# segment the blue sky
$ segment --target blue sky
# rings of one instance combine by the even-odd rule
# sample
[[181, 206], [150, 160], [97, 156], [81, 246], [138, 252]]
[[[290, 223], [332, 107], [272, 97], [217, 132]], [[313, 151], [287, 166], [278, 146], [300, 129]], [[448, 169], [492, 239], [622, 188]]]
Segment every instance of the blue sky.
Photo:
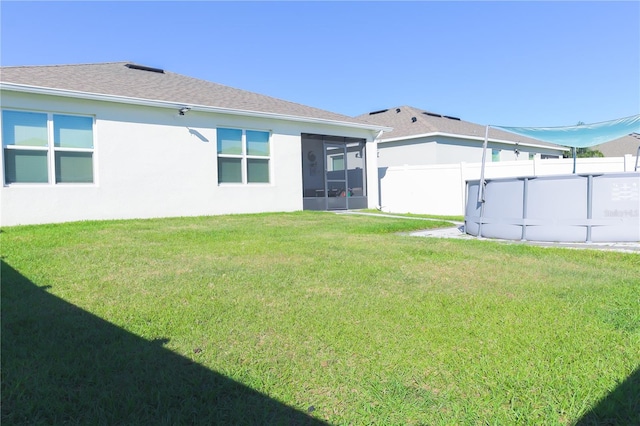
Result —
[[131, 61], [352, 116], [380, 109], [408, 105], [482, 124], [525, 126], [555, 126], [599, 122], [640, 113], [640, 1], [614, 2], [335, 2], [148, 2], [16, 2], [0, 1], [0, 61], [2, 66]]

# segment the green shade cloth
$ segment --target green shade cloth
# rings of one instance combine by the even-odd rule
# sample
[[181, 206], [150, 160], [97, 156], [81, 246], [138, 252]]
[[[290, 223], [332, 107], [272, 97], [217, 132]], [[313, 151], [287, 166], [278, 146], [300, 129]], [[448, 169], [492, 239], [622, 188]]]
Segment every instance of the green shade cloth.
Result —
[[579, 148], [585, 148], [605, 143], [633, 133], [640, 133], [640, 114], [633, 116], [599, 123], [559, 127], [525, 127], [489, 126], [499, 129], [547, 142], [563, 146]]

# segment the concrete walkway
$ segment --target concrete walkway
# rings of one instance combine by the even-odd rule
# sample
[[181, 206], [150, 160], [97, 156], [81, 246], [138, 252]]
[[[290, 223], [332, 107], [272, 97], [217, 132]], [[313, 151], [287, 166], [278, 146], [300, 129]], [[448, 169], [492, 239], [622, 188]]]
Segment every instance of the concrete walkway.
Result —
[[[448, 221], [455, 225], [454, 227], [431, 229], [412, 232], [404, 235], [423, 237], [444, 238], [490, 241], [508, 244], [524, 244], [542, 247], [551, 247], [573, 249], [586, 249], [608, 251], [613, 251], [640, 254], [640, 242], [623, 242], [581, 243], [545, 242], [493, 239], [474, 236], [464, 233], [464, 222]], [[354, 211], [341, 211], [336, 213], [341, 214], [366, 215], [402, 219], [432, 221], [444, 221], [439, 219], [401, 216], [382, 213], [373, 213]]]

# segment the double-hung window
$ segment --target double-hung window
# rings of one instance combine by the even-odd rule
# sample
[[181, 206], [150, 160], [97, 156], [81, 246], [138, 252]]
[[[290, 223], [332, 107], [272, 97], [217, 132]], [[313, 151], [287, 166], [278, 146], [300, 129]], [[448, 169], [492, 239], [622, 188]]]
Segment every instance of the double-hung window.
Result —
[[23, 183], [90, 183], [94, 182], [93, 163], [94, 140], [93, 131], [93, 117], [35, 112], [2, 110], [2, 135], [4, 155], [4, 184]]
[[218, 183], [270, 183], [270, 133], [265, 131], [235, 129], [227, 128], [217, 128], [218, 179]]

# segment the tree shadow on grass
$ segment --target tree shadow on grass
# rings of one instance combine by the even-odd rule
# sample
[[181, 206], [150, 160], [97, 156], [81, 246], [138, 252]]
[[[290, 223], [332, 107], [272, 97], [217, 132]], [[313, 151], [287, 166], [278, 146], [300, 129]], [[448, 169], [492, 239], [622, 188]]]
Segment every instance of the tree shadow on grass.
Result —
[[327, 425], [322, 422], [197, 364], [162, 347], [166, 339], [147, 341], [73, 305], [53, 295], [31, 282], [2, 260], [1, 268], [2, 420], [2, 424], [227, 424]]
[[582, 417], [576, 424], [577, 426], [632, 425], [640, 425], [640, 368], [638, 368], [622, 383], [616, 387], [613, 391], [604, 398], [591, 410]]

